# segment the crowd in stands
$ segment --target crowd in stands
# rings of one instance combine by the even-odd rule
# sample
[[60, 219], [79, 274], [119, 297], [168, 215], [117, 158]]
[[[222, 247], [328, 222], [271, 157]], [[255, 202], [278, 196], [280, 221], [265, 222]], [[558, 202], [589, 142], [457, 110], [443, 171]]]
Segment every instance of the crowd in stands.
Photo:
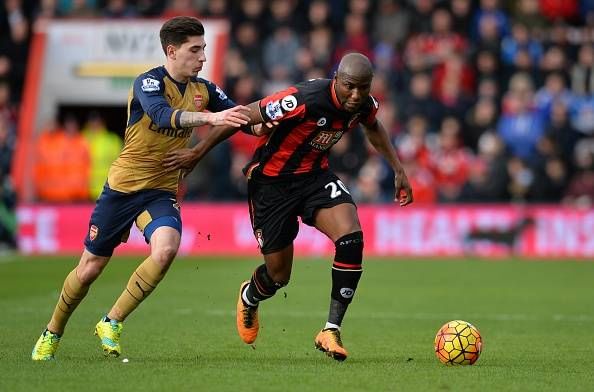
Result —
[[[232, 24], [226, 63], [224, 90], [237, 102], [243, 105], [301, 80], [332, 76], [340, 57], [351, 50], [364, 53], [373, 61], [376, 73], [371, 93], [380, 101], [379, 118], [387, 128], [411, 179], [417, 203], [484, 202], [539, 202], [591, 206], [594, 196], [594, 0], [266, 0], [6, 0], [0, 11], [0, 181], [0, 227], [10, 227], [1, 211], [12, 208], [15, 198], [9, 182], [10, 158], [16, 139], [16, 110], [20, 99], [31, 30], [52, 18], [133, 18], [190, 15], [202, 18], [223, 18]], [[100, 189], [104, 171], [112, 155], [97, 157], [107, 144], [116, 152], [121, 144], [107, 139], [112, 133], [102, 128], [100, 115], [93, 113], [83, 134], [72, 117], [41, 132], [41, 143], [71, 150], [76, 143], [81, 150], [56, 161], [48, 160], [36, 170], [39, 200], [92, 200]], [[187, 198], [202, 200], [245, 200], [246, 186], [241, 170], [251, 154], [254, 140], [250, 136], [238, 134], [214, 150], [187, 179], [184, 191]], [[332, 151], [331, 164], [360, 202], [390, 202], [393, 198], [393, 176], [359, 131], [344, 135]], [[65, 182], [66, 158], [77, 160], [78, 173], [72, 173], [72, 184], [92, 183], [71, 194], [60, 194]]]

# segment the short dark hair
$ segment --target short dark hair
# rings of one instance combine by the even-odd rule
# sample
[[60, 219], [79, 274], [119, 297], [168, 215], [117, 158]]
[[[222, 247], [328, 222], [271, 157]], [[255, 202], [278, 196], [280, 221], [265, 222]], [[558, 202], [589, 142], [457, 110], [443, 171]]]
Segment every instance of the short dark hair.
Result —
[[167, 55], [167, 45], [173, 45], [177, 47], [188, 41], [188, 37], [193, 36], [203, 36], [205, 31], [201, 22], [196, 17], [178, 16], [166, 21], [161, 28], [160, 33], [160, 39], [163, 50]]

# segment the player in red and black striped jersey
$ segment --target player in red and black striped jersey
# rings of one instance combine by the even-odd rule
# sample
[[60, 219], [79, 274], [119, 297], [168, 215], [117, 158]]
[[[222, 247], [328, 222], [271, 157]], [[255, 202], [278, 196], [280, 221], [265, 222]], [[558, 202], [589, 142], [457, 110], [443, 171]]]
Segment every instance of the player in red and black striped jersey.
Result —
[[[293, 242], [298, 232], [298, 216], [306, 224], [316, 227], [334, 242], [336, 251], [332, 268], [332, 284], [330, 309], [327, 323], [315, 339], [315, 346], [335, 359], [344, 361], [348, 354], [341, 341], [340, 328], [348, 306], [353, 299], [362, 271], [363, 236], [354, 202], [347, 188], [328, 167], [328, 151], [344, 134], [360, 124], [372, 144], [390, 164], [395, 173], [396, 200], [402, 207], [413, 202], [411, 187], [385, 130], [375, 116], [378, 109], [378, 103], [369, 93], [373, 76], [372, 65], [366, 57], [356, 52], [344, 56], [333, 79], [318, 79], [304, 82], [250, 104], [250, 124], [266, 123], [276, 125], [272, 127], [251, 128], [258, 134], [267, 129], [268, 133], [262, 137], [251, 161], [244, 170], [248, 180], [248, 199], [253, 230], [266, 262], [256, 268], [250, 280], [241, 284], [237, 307], [237, 328], [242, 340], [249, 344], [256, 340], [259, 325], [257, 314], [259, 302], [269, 298], [289, 282], [293, 259]], [[217, 127], [212, 130], [208, 137], [192, 149], [178, 150], [170, 153], [163, 163], [167, 168], [190, 170], [215, 145], [237, 131], [228, 127]]]
[[327, 79], [314, 79], [297, 85], [262, 99], [259, 104], [260, 114], [265, 121], [280, 121], [274, 132], [261, 139], [252, 160], [245, 170], [248, 174], [256, 168], [265, 176], [276, 177], [285, 177], [298, 174], [314, 174], [328, 169], [328, 157], [330, 148], [339, 140], [344, 133], [350, 131], [361, 123], [367, 126], [372, 126], [376, 120], [375, 116], [378, 109], [378, 102], [370, 95], [361, 101], [357, 109], [351, 112], [344, 109], [337, 96], [336, 81]]

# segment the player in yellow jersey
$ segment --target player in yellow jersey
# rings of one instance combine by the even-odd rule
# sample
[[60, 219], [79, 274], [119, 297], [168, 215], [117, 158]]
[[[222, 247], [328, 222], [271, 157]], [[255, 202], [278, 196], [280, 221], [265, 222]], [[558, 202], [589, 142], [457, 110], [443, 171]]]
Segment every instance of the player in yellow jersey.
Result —
[[100, 338], [104, 354], [118, 357], [121, 353], [120, 338], [124, 320], [156, 287], [168, 270], [179, 248], [181, 236], [181, 218], [176, 196], [180, 172], [163, 169], [161, 162], [168, 151], [187, 146], [193, 127], [205, 124], [234, 126], [239, 127], [247, 123], [246, 107], [236, 105], [214, 84], [197, 76], [206, 60], [205, 51], [204, 28], [198, 19], [190, 17], [176, 17], [165, 22], [160, 31], [160, 40], [166, 56], [166, 63], [140, 75], [135, 81], [128, 98], [128, 118], [123, 149], [109, 170], [108, 178], [91, 217], [84, 250], [77, 267], [67, 276], [51, 319], [32, 350], [32, 360], [48, 360], [53, 359], [69, 317], [86, 295], [90, 286], [110, 260], [114, 250], [121, 242], [125, 242], [132, 224], [136, 224], [150, 245], [150, 256], [141, 263], [131, 276], [124, 290], [111, 309], [96, 325], [95, 334]]

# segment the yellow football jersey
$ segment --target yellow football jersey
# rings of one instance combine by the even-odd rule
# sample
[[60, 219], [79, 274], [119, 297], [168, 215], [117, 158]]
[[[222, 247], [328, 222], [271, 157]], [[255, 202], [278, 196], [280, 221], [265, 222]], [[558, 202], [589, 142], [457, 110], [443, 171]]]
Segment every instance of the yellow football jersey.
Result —
[[129, 193], [145, 189], [158, 189], [177, 192], [180, 170], [168, 171], [163, 168], [162, 162], [166, 153], [172, 150], [186, 147], [194, 128], [181, 128], [180, 123], [181, 111], [201, 111], [206, 110], [214, 112], [221, 111], [236, 106], [218, 86], [202, 78], [192, 78], [188, 83], [179, 83], [168, 74], [164, 66], [160, 66], [138, 76], [130, 91], [128, 101], [128, 117], [123, 150], [111, 166], [108, 175], [109, 188], [120, 192]]

